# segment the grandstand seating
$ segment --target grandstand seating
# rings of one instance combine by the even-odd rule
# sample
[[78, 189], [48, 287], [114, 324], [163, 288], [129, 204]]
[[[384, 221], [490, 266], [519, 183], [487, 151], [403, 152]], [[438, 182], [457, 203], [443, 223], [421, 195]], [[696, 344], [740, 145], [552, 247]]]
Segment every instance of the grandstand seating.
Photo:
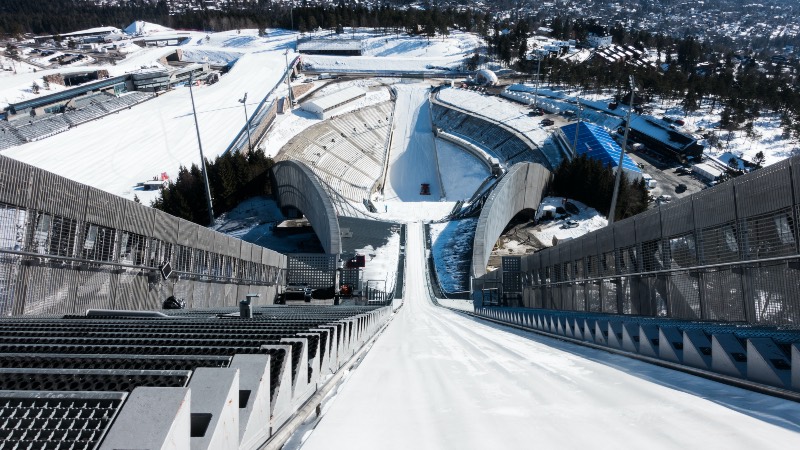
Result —
[[72, 127], [100, 118], [106, 115], [132, 106], [152, 98], [154, 94], [141, 92], [133, 92], [119, 97], [107, 94], [97, 94], [75, 100], [67, 111], [61, 114], [51, 115], [26, 121], [20, 120], [0, 125], [0, 150], [27, 142], [37, 141], [67, 130]]
[[282, 148], [276, 160], [285, 160], [290, 159], [303, 161], [332, 189], [346, 199], [360, 203], [369, 194], [369, 190], [381, 175], [386, 159], [386, 152], [391, 125], [393, 102], [386, 102], [332, 118], [309, 129], [301, 135], [294, 138]]
[[25, 142], [24, 138], [17, 132], [15, 128], [4, 123], [0, 123], [0, 150], [12, 147], [21, 144]]
[[103, 92], [74, 99], [69, 103], [67, 105], [72, 108], [76, 109], [80, 109], [92, 104], [101, 103], [115, 97], [111, 94], [105, 93]]
[[[252, 319], [241, 319], [233, 309], [174, 311], [158, 317], [133, 317], [120, 314], [53, 317], [17, 317], [0, 319], [0, 448], [97, 448], [103, 439], [114, 441], [114, 434], [128, 433], [129, 442], [138, 442], [135, 432], [153, 434], [134, 399], [151, 389], [157, 389], [151, 411], [162, 409], [167, 389], [197, 389], [198, 395], [192, 395], [189, 401], [193, 423], [196, 414], [224, 414], [224, 403], [210, 411], [202, 393], [212, 384], [216, 392], [232, 392], [240, 425], [236, 448], [256, 448], [269, 437], [270, 429], [276, 429], [315, 391], [321, 375], [335, 372], [377, 331], [391, 311], [385, 307], [273, 307], [254, 307]], [[171, 430], [171, 416], [167, 422], [149, 425]], [[228, 368], [240, 371], [225, 384]], [[262, 405], [265, 413], [260, 418], [254, 404]], [[192, 448], [212, 448], [214, 444], [197, 446], [192, 438]], [[134, 424], [125, 418], [134, 412]], [[215, 427], [225, 427], [221, 418]]]
[[65, 131], [69, 128], [69, 124], [60, 116], [52, 116], [44, 119], [33, 121], [20, 125], [16, 126], [16, 129], [27, 142], [31, 142], [43, 139], [52, 135]]
[[512, 133], [485, 120], [434, 104], [432, 108], [434, 124], [446, 132], [468, 141], [482, 148], [505, 164], [510, 165], [515, 163], [528, 161], [542, 163], [546, 161], [544, 157], [539, 152], [529, 148], [525, 143]]

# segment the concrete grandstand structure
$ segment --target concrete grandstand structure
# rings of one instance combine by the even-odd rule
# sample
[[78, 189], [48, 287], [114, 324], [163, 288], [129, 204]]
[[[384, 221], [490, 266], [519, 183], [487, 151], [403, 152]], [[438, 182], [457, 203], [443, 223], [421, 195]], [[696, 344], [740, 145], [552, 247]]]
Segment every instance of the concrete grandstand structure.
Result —
[[463, 89], [445, 88], [437, 91], [432, 97], [432, 109], [434, 125], [448, 132], [470, 140], [487, 150], [503, 164], [510, 165], [519, 162], [537, 162], [552, 170], [557, 167], [565, 156], [558, 148], [550, 145], [540, 145], [535, 142], [544, 140], [548, 133], [541, 126], [525, 113], [508, 108], [508, 105], [496, 104], [502, 100], [492, 99], [492, 111], [477, 107], [488, 102], [476, 102], [474, 97], [483, 95]]
[[16, 103], [9, 104], [5, 111], [6, 119], [10, 121], [17, 120], [27, 120], [31, 117], [42, 116], [54, 112], [60, 112], [69, 105], [72, 100], [102, 92], [118, 95], [133, 89], [130, 76], [124, 75], [84, 84], [74, 88], [46, 95]]
[[287, 143], [278, 156], [278, 160], [296, 160], [304, 162], [324, 182], [349, 200], [360, 203], [369, 197], [384, 170], [388, 142], [392, 128], [394, 102], [386, 102], [381, 104], [364, 108], [332, 119], [315, 126]]
[[473, 277], [480, 277], [486, 274], [486, 269], [490, 254], [502, 232], [513, 217], [525, 210], [535, 210], [543, 197], [550, 180], [550, 171], [542, 165], [533, 163], [521, 163], [513, 166], [493, 190], [483, 207], [478, 222], [474, 241], [471, 273]]
[[283, 208], [292, 207], [302, 212], [312, 225], [326, 253], [335, 255], [341, 253], [341, 236], [336, 212], [325, 190], [313, 172], [304, 163], [297, 161], [287, 160], [279, 162], [274, 166], [273, 171], [279, 205]]

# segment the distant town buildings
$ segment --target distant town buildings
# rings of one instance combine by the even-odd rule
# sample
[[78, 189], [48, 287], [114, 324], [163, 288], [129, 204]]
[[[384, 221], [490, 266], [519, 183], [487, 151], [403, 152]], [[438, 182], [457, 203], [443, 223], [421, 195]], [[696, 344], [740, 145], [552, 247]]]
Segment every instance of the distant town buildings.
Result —
[[591, 32], [588, 36], [587, 40], [589, 44], [593, 48], [598, 48], [607, 47], [612, 45], [612, 37], [608, 35], [597, 35]]

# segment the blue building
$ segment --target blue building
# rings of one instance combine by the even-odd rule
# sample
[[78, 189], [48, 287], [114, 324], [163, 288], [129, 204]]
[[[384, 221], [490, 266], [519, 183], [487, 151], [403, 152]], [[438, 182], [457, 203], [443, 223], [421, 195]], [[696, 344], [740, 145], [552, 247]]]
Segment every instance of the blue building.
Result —
[[[584, 154], [589, 158], [601, 161], [605, 165], [609, 165], [616, 170], [619, 160], [621, 148], [607, 131], [602, 127], [586, 122], [576, 122], [561, 127], [556, 131], [555, 141], [573, 158]], [[623, 159], [623, 172], [632, 180], [642, 178], [642, 172], [634, 161], [626, 154]]]

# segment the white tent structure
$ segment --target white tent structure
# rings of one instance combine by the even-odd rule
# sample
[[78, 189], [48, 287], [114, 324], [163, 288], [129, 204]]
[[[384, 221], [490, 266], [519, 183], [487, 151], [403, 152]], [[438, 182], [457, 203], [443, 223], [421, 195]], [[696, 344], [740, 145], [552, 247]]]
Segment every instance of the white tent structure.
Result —
[[487, 86], [492, 86], [497, 85], [498, 81], [497, 75], [492, 71], [488, 69], [480, 69], [476, 74], [475, 79], [477, 84]]
[[141, 36], [159, 32], [168, 31], [174, 31], [173, 29], [159, 25], [143, 21], [134, 21], [127, 27], [122, 31], [125, 33], [132, 36]]
[[352, 86], [323, 97], [306, 102], [301, 107], [302, 109], [315, 114], [321, 119], [325, 119], [331, 116], [348, 104], [362, 98], [366, 97], [366, 91], [358, 87]]

